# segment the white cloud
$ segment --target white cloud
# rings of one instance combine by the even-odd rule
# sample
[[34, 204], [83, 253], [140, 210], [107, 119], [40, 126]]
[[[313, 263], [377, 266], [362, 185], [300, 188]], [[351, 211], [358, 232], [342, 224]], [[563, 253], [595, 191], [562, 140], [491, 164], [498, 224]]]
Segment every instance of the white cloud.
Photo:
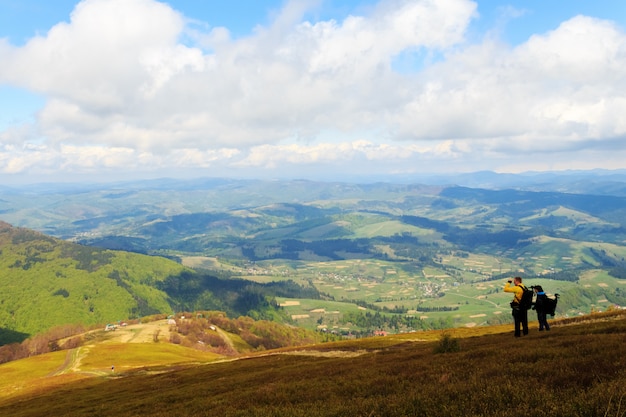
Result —
[[548, 34], [534, 36], [526, 43], [514, 49], [491, 41], [465, 49], [420, 75], [423, 82], [403, 111], [395, 119], [403, 136], [409, 139], [451, 139], [474, 140], [478, 145], [487, 138], [495, 139], [490, 146], [503, 151], [542, 148], [548, 150], [567, 149], [580, 146], [580, 142], [592, 142], [626, 135], [625, 123], [615, 115], [625, 112], [626, 78], [622, 69], [626, 64], [626, 35], [609, 22], [583, 17], [575, 17]]
[[[549, 32], [535, 35], [515, 48], [487, 36], [482, 43], [469, 45], [465, 37], [469, 24], [476, 15], [476, 4], [468, 0], [382, 0], [370, 15], [349, 16], [342, 21], [302, 22], [302, 16], [315, 2], [289, 1], [270, 27], [257, 27], [252, 36], [232, 40], [227, 28], [186, 26], [190, 20], [166, 4], [150, 0], [85, 0], [77, 5], [68, 23], [61, 23], [18, 48], [0, 39], [0, 82], [32, 90], [48, 98], [34, 126], [13, 127], [0, 133], [0, 171], [9, 172], [55, 169], [77, 170], [191, 167], [260, 167], [275, 169], [283, 164], [300, 165], [328, 164], [346, 169], [352, 163], [368, 162], [403, 170], [432, 161], [455, 163], [457, 168], [470, 167], [471, 160], [493, 158], [492, 170], [510, 161], [511, 152], [517, 155], [610, 147], [613, 139], [626, 136], [626, 119], [615, 116], [626, 112], [626, 34], [613, 23], [579, 15]], [[391, 64], [398, 55], [423, 51], [441, 53], [441, 61], [400, 75]], [[30, 142], [44, 145], [38, 150], [27, 149]], [[183, 38], [196, 40], [197, 45], [182, 44]], [[328, 131], [336, 139], [320, 141]], [[368, 140], [341, 139], [360, 136]]]
[[392, 166], [397, 164], [410, 166], [418, 159], [424, 161], [436, 157], [446, 156], [451, 157], [456, 152], [454, 143], [448, 141], [440, 143], [402, 144], [395, 145], [374, 143], [366, 140], [356, 140], [351, 142], [329, 143], [329, 142], [310, 145], [293, 144], [285, 145], [262, 145], [251, 148], [250, 152], [237, 161], [233, 161], [233, 165], [242, 167], [277, 168], [288, 165], [308, 165], [323, 164], [338, 167], [351, 162], [360, 161]]
[[11, 64], [1, 72], [1, 78], [49, 96], [50, 100], [41, 113], [42, 132], [50, 141], [68, 143], [107, 143], [149, 149], [196, 146], [202, 148], [232, 144], [243, 146], [275, 142], [297, 134], [313, 135], [322, 128], [354, 129], [361, 124], [375, 124], [380, 111], [379, 104], [388, 94], [393, 101], [398, 81], [388, 68], [393, 55], [406, 48], [445, 47], [460, 41], [474, 9], [474, 4], [460, 0], [383, 3], [373, 17], [348, 17], [344, 22], [292, 23], [303, 11], [293, 7], [299, 2], [289, 3], [273, 27], [259, 29], [254, 37], [233, 41], [218, 28], [211, 31], [213, 53], [207, 54], [200, 49], [183, 46], [177, 42], [184, 29], [182, 16], [164, 4], [148, 0], [85, 0], [76, 7], [69, 24], [59, 23], [46, 36], [34, 38], [21, 48], [3, 47], [2, 54]]

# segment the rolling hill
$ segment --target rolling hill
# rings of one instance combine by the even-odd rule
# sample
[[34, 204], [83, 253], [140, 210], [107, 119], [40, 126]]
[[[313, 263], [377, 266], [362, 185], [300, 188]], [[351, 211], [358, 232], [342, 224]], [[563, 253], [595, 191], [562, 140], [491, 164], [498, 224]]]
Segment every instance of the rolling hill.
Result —
[[126, 321], [156, 314], [170, 315], [176, 312], [213, 309], [223, 311], [233, 317], [242, 315], [281, 321], [286, 318], [275, 300], [275, 296], [319, 298], [319, 294], [315, 289], [297, 284], [290, 280], [271, 283], [259, 283], [230, 277], [224, 271], [225, 279], [203, 272], [197, 272], [167, 258], [81, 245], [54, 238], [29, 229], [13, 227], [0, 221], [0, 345], [18, 342], [57, 326], [74, 325], [91, 326]]
[[167, 294], [156, 287], [158, 283], [184, 272], [185, 268], [173, 261], [163, 258], [89, 247], [59, 240], [25, 228], [15, 228], [6, 223], [0, 223], [0, 340], [4, 343], [23, 340], [26, 336], [44, 331], [55, 326], [78, 323], [88, 325], [111, 322], [163, 312], [171, 312], [170, 300]]

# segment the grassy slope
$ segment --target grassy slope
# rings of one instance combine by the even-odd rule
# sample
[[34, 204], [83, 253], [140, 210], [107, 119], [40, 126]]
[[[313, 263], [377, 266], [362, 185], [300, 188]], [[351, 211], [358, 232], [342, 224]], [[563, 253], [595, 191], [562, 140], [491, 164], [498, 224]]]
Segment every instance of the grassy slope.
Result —
[[[191, 365], [167, 369], [154, 363], [155, 369], [132, 370], [74, 381], [70, 375], [62, 386], [42, 385], [40, 389], [14, 393], [0, 398], [0, 415], [23, 416], [55, 415], [74, 416], [248, 416], [405, 416], [409, 415], [468, 416], [489, 415], [496, 416], [618, 416], [624, 413], [623, 397], [626, 393], [626, 323], [625, 314], [610, 317], [603, 315], [589, 316], [575, 325], [556, 324], [550, 333], [539, 333], [533, 325], [530, 335], [521, 339], [512, 338], [510, 325], [449, 331], [461, 350], [442, 354], [434, 354], [434, 347], [440, 345], [441, 332], [428, 332], [331, 343], [248, 356], [246, 360], [214, 362], [205, 366]], [[62, 355], [27, 359], [21, 363], [37, 360], [41, 363], [63, 360]], [[40, 380], [58, 378], [41, 371]], [[143, 344], [149, 349], [161, 348], [161, 344]], [[137, 358], [136, 352], [129, 357]]]
[[78, 323], [93, 324], [126, 319], [142, 315], [171, 311], [166, 294], [153, 286], [171, 275], [179, 274], [184, 268], [175, 262], [162, 258], [86, 247], [55, 239], [26, 229], [13, 228], [3, 222], [0, 226], [0, 289], [0, 327], [23, 333], [34, 334], [59, 325]]
[[7, 363], [0, 365], [0, 402], [15, 395], [30, 396], [61, 387], [69, 382], [78, 380], [85, 381], [104, 376], [113, 377], [131, 371], [145, 369], [160, 370], [179, 364], [206, 363], [220, 359], [220, 355], [192, 349], [169, 343], [169, 326], [165, 320], [132, 325], [120, 328], [114, 332], [90, 331], [83, 336], [87, 341], [83, 346], [73, 349], [49, 353]]

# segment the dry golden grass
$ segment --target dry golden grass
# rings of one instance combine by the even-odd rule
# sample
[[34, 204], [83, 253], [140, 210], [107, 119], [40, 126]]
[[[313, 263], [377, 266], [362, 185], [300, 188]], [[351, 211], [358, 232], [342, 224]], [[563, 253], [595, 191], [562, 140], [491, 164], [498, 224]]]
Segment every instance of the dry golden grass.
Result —
[[[27, 392], [19, 392], [0, 398], [0, 415], [15, 416], [187, 416], [547, 416], [623, 416], [626, 412], [626, 317], [621, 311], [610, 314], [591, 316], [576, 323], [554, 324], [552, 331], [540, 333], [533, 327], [529, 336], [517, 339], [512, 336], [512, 325], [420, 333], [338, 342], [262, 352], [223, 362], [165, 365], [130, 368], [122, 372], [88, 378]], [[445, 334], [458, 343], [458, 352], [435, 353]], [[137, 351], [129, 355], [136, 360], [142, 353]], [[116, 350], [112, 344], [107, 353]]]
[[53, 390], [75, 381], [103, 377], [116, 377], [128, 371], [135, 371], [139, 369], [163, 369], [180, 364], [205, 363], [221, 359], [220, 355], [182, 347], [168, 343], [141, 342], [141, 343], [120, 342], [125, 336], [120, 332], [115, 336], [77, 348], [30, 357], [0, 365], [0, 403], [10, 397], [35, 395], [45, 391]]

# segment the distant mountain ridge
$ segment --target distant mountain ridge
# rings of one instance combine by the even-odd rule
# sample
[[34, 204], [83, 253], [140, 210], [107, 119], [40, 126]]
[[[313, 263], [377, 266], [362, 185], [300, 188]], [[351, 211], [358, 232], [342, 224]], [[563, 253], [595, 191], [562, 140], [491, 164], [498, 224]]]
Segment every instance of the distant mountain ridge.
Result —
[[493, 192], [504, 197], [512, 192], [528, 192], [553, 194], [553, 198], [559, 199], [569, 194], [592, 196], [626, 197], [626, 170], [595, 170], [591, 171], [533, 172], [515, 174], [503, 174], [485, 171], [472, 173], [401, 176], [391, 177], [385, 181], [361, 182], [327, 182], [304, 180], [248, 180], [220, 178], [177, 179], [167, 178], [110, 183], [91, 183], [35, 184], [0, 188], [0, 219], [14, 225], [34, 229], [56, 237], [72, 239], [81, 234], [110, 230], [106, 234], [129, 235], [112, 230], [125, 230], [178, 215], [238, 210], [277, 204], [309, 204], [325, 200], [363, 201], [380, 200], [394, 201], [412, 195], [436, 196], [443, 190], [466, 188]]

